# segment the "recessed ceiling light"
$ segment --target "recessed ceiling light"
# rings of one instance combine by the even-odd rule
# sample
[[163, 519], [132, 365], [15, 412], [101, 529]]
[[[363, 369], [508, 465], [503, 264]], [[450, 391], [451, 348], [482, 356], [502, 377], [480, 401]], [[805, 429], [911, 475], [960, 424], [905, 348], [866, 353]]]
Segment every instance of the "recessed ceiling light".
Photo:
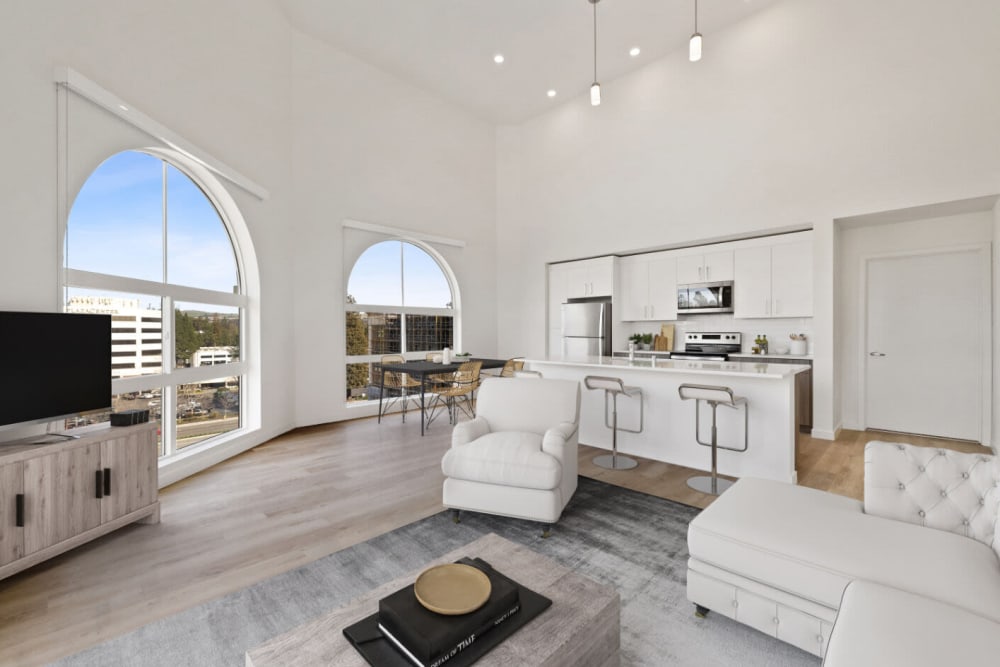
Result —
[[550, 99], [551, 98], [555, 97], [557, 95], [557, 91], [554, 89], [550, 89], [547, 91], [547, 95]]
[[122, 104], [118, 104], [119, 108], [123, 111], [129, 111], [129, 109], [126, 105]]
[[504, 55], [502, 54], [498, 53], [494, 55], [493, 59], [494, 63], [499, 64], [500, 64], [504, 63], [505, 59]]
[[641, 52], [640, 48], [637, 46], [630, 48], [629, 55], [633, 57], [634, 57], [638, 56]]

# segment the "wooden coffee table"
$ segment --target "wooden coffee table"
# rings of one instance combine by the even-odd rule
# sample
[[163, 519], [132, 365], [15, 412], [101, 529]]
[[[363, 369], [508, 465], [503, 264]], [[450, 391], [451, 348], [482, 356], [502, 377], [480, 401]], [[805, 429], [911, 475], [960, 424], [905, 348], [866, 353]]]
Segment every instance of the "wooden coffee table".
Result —
[[344, 628], [377, 611], [377, 600], [414, 581], [419, 572], [432, 565], [453, 562], [463, 557], [479, 557], [525, 586], [551, 599], [552, 606], [495, 648], [477, 663], [477, 667], [521, 665], [618, 667], [619, 663], [620, 631], [620, 600], [617, 591], [571, 571], [549, 559], [494, 534], [489, 534], [428, 564], [423, 568], [386, 584], [345, 605], [269, 641], [246, 653], [246, 667], [309, 666], [338, 666], [363, 667], [367, 663], [342, 634]]

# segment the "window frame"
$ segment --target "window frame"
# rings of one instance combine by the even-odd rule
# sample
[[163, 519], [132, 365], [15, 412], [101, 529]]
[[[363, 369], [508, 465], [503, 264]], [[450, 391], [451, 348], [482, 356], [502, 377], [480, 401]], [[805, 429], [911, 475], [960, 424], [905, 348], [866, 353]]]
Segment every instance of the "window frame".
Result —
[[[442, 256], [431, 247], [415, 239], [397, 236], [393, 236], [374, 241], [365, 246], [358, 254], [345, 276], [344, 289], [344, 310], [346, 327], [346, 314], [350, 312], [360, 313], [365, 312], [395, 314], [401, 317], [400, 332], [400, 355], [407, 360], [422, 360], [426, 357], [427, 351], [407, 351], [407, 332], [406, 315], [445, 316], [452, 318], [453, 345], [455, 350], [461, 350], [461, 310], [457, 280], [451, 268]], [[359, 260], [372, 246], [388, 242], [398, 242], [402, 244], [409, 244], [424, 252], [434, 261], [449, 287], [452, 307], [434, 307], [376, 304], [354, 303], [347, 302], [350, 279]], [[352, 364], [369, 364], [381, 361], [382, 354], [347, 355], [345, 342], [345, 369]], [[379, 401], [372, 399], [364, 401], [346, 401], [346, 406], [351, 407], [370, 405]], [[400, 277], [401, 283], [401, 293], [405, 302], [405, 271], [401, 265]], [[400, 252], [400, 262], [404, 261]]]
[[[161, 462], [216, 446], [247, 433], [258, 426], [250, 423], [250, 369], [247, 361], [254, 343], [249, 336], [250, 299], [246, 289], [245, 259], [233, 224], [227, 212], [231, 207], [224, 204], [214, 192], [212, 187], [185, 165], [184, 160], [170, 151], [151, 148], [128, 148], [106, 156], [104, 160], [126, 151], [145, 154], [163, 163], [163, 195], [165, 203], [167, 194], [167, 166], [172, 167], [192, 181], [212, 205], [230, 241], [236, 268], [236, 292], [226, 292], [175, 284], [166, 282], [168, 255], [169, 214], [165, 205], [161, 222], [164, 238], [162, 251], [163, 281], [152, 281], [66, 267], [68, 235], [73, 201], [69, 203], [61, 231], [61, 310], [66, 311], [70, 289], [81, 289], [121, 295], [140, 294], [161, 298], [161, 338], [162, 360], [160, 373], [112, 380], [112, 395], [161, 389], [161, 435], [163, 446]], [[175, 367], [174, 304], [179, 302], [236, 308], [240, 319], [240, 341], [238, 358], [223, 364], [182, 368]], [[178, 386], [214, 380], [224, 376], [232, 376], [240, 378], [239, 427], [181, 449], [177, 448], [177, 390]], [[86, 176], [83, 185], [103, 165], [103, 161]]]

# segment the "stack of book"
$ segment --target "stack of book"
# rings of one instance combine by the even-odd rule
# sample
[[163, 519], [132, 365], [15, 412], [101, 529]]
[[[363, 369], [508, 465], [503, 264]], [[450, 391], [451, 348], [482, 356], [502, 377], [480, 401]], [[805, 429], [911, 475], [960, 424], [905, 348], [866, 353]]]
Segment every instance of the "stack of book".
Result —
[[377, 617], [378, 627], [384, 637], [411, 663], [420, 667], [442, 667], [475, 646], [503, 634], [504, 624], [515, 618], [522, 609], [518, 585], [480, 559], [463, 559], [459, 562], [478, 568], [490, 579], [491, 591], [488, 600], [478, 609], [470, 613], [452, 616], [435, 613], [422, 606], [416, 597], [412, 584], [380, 600]]

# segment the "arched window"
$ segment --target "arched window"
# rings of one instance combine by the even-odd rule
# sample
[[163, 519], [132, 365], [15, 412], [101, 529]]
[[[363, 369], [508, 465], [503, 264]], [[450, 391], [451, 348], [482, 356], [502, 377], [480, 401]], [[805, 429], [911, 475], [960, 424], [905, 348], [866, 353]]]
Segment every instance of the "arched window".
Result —
[[407, 241], [391, 240], [377, 243], [368, 247], [355, 262], [348, 281], [346, 307], [347, 401], [352, 402], [367, 400], [369, 387], [372, 383], [371, 364], [386, 354], [401, 354], [408, 358], [423, 358], [427, 352], [458, 346], [456, 292], [442, 259], [436, 258], [426, 249]]
[[240, 396], [245, 381], [244, 348], [246, 298], [240, 257], [231, 235], [231, 226], [210, 193], [219, 183], [196, 181], [165, 155], [128, 150], [108, 158], [90, 175], [74, 201], [67, 222], [65, 244], [65, 311], [111, 314], [112, 318], [112, 409], [147, 409], [162, 422], [160, 454], [166, 456], [241, 428], [245, 417]]

